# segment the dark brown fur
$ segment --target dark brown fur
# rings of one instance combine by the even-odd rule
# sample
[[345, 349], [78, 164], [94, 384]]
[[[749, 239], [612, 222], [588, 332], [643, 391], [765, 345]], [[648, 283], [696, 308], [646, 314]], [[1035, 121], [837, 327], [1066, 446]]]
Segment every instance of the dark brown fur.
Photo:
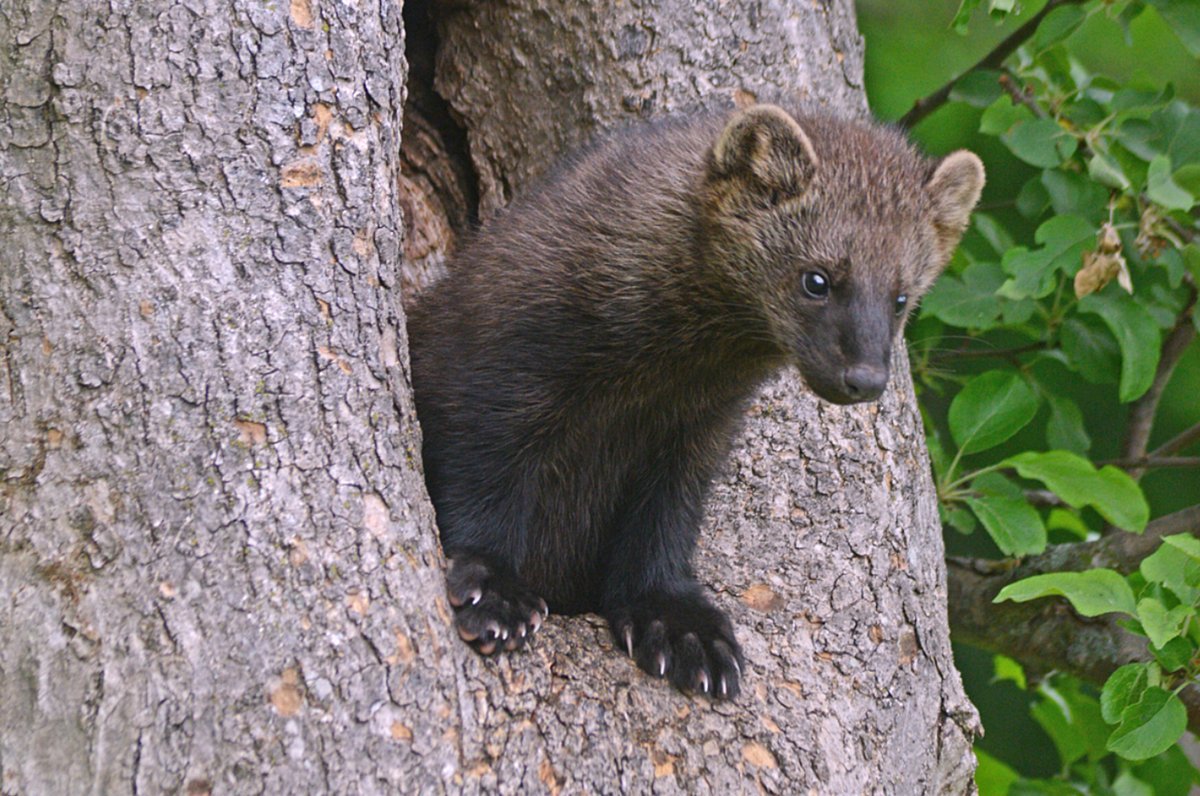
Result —
[[[840, 404], [875, 398], [885, 384], [891, 347], [906, 314], [900, 295], [912, 306], [943, 267], [964, 228], [982, 185], [982, 169], [974, 155], [957, 152], [939, 163], [920, 156], [898, 133], [869, 124], [757, 105], [728, 118], [716, 114], [670, 119], [621, 133], [569, 159], [481, 231], [411, 315], [413, 378], [425, 442], [426, 475], [451, 567], [448, 583], [461, 634], [483, 652], [520, 646], [550, 608], [570, 612], [597, 610], [607, 615], [619, 640], [648, 672], [668, 675], [679, 687], [733, 697], [738, 691], [741, 656], [729, 622], [702, 594], [689, 563], [708, 483], [729, 446], [745, 400], [764, 377], [791, 361], [818, 395]], [[827, 297], [809, 296], [810, 272], [820, 272], [829, 288]]]

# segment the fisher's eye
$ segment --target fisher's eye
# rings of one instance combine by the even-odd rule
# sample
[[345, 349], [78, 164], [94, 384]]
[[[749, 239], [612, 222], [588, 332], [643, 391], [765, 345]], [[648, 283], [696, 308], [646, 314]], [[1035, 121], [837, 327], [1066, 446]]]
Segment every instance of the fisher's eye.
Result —
[[809, 271], [802, 274], [802, 286], [805, 292], [810, 298], [817, 299], [823, 299], [828, 296], [830, 289], [829, 281], [825, 275], [816, 271]]
[[895, 301], [895, 313], [899, 315], [903, 314], [907, 306], [908, 300], [906, 295], [900, 294]]

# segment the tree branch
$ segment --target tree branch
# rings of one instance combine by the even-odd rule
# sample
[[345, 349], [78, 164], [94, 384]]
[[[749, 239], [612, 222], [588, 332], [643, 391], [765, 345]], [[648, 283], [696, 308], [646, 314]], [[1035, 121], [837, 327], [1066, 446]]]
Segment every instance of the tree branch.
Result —
[[1048, 507], [1059, 507], [1067, 505], [1058, 495], [1048, 490], [1040, 489], [1030, 489], [1024, 491], [1023, 495], [1025, 499], [1030, 505]]
[[1049, 345], [1044, 341], [1039, 341], [1016, 347], [1004, 349], [988, 349], [984, 348], [948, 350], [935, 356], [940, 359], [987, 358], [1012, 359], [1024, 353], [1046, 349]]
[[[1132, 404], [1122, 450], [1122, 459], [1133, 461], [1146, 458], [1149, 439], [1158, 405], [1164, 390], [1178, 362], [1196, 335], [1196, 330], [1191, 317], [1197, 301], [1197, 288], [1189, 283], [1189, 297], [1174, 326], [1164, 341], [1157, 370], [1150, 389]], [[1131, 467], [1128, 472], [1135, 480], [1142, 475], [1145, 468]]]
[[990, 52], [971, 67], [949, 81], [936, 91], [915, 101], [912, 109], [899, 120], [898, 124], [905, 128], [911, 128], [940, 107], [946, 102], [954, 86], [964, 75], [979, 69], [996, 69], [1026, 40], [1034, 33], [1041, 22], [1053, 9], [1063, 5], [1078, 4], [1084, 0], [1049, 0], [1039, 12], [1001, 42]]
[[1187, 448], [1195, 443], [1200, 442], [1200, 423], [1197, 424], [1179, 434], [1153, 451], [1149, 455], [1151, 458], [1172, 455]]
[[1147, 455], [1136, 459], [1129, 459], [1119, 458], [1096, 461], [1096, 466], [1112, 465], [1139, 475], [1150, 469], [1165, 469], [1170, 468], [1183, 469], [1200, 467], [1200, 457], [1179, 457]]
[[1004, 91], [1009, 95], [1013, 102], [1024, 105], [1031, 110], [1035, 117], [1048, 119], [1049, 113], [1037, 103], [1030, 88], [1022, 85], [1012, 72], [1006, 69], [999, 77], [999, 83]]
[[[1004, 654], [1033, 669], [1065, 671], [1100, 686], [1117, 667], [1126, 663], [1149, 659], [1146, 639], [1118, 627], [1114, 614], [1091, 619], [1078, 616], [1063, 599], [1053, 598], [1024, 603], [992, 603], [997, 593], [1009, 583], [1038, 574], [1055, 571], [1079, 571], [1103, 566], [1127, 574], [1156, 549], [1163, 536], [1179, 533], [1200, 534], [1200, 504], [1151, 521], [1142, 535], [1117, 532], [1094, 541], [1055, 545], [1042, 554], [1016, 563], [1011, 560], [1002, 561], [947, 558], [949, 616], [954, 639], [988, 651]], [[1189, 729], [1200, 733], [1200, 689], [1189, 685], [1180, 695], [1188, 709]]]

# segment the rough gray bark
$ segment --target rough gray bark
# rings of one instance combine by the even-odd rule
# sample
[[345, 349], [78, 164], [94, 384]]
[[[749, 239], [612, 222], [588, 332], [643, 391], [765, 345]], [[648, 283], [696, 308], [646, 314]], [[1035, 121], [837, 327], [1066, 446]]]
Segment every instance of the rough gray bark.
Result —
[[[405, 70], [399, 8], [385, 3], [66, 3], [42, 0], [0, 12], [0, 409], [0, 792], [644, 792], [961, 792], [970, 789], [970, 736], [976, 721], [953, 668], [945, 625], [942, 549], [919, 423], [906, 377], [875, 408], [820, 407], [787, 373], [756, 400], [740, 451], [716, 489], [698, 568], [733, 615], [749, 659], [745, 695], [734, 705], [689, 699], [646, 677], [615, 651], [595, 617], [554, 618], [530, 652], [486, 661], [472, 654], [450, 630], [431, 511], [421, 483], [399, 292], [398, 136]], [[484, 213], [497, 208], [556, 153], [605, 126], [715, 98], [739, 100], [797, 87], [832, 105], [861, 111], [861, 51], [850, 4], [518, 2], [441, 8], [437, 88], [466, 129]]]
[[395, 301], [400, 221], [395, 196], [404, 69], [400, 9], [393, 4], [243, 4], [214, 1], [22, 4], [0, 13], [0, 185], [0, 341], [0, 478], [0, 786], [5, 794], [352, 791], [439, 777], [459, 759], [440, 739], [457, 711], [458, 695], [442, 683], [455, 656], [440, 596], [440, 556], [417, 464], [419, 444], [407, 382], [405, 328]]
[[[554, 626], [532, 655], [555, 676], [534, 682], [531, 697], [515, 712], [512, 695], [489, 689], [481, 710], [501, 756], [481, 748], [488, 782], [509, 783], [532, 753], [511, 756], [514, 712], [536, 726], [517, 748], [544, 749], [555, 781], [594, 789], [610, 775], [635, 790], [653, 778], [662, 792], [770, 791], [783, 793], [962, 792], [971, 789], [970, 739], [978, 724], [954, 669], [946, 630], [943, 550], [921, 425], [902, 353], [892, 389], [878, 406], [846, 409], [819, 404], [789, 372], [764, 389], [752, 409], [738, 452], [713, 495], [698, 564], [701, 580], [716, 586], [720, 604], [729, 608], [751, 664], [746, 693], [734, 707], [687, 700], [648, 682], [624, 657], [583, 655], [576, 634], [587, 630], [607, 652], [610, 642], [601, 624], [580, 619]], [[467, 131], [484, 215], [501, 206], [557, 154], [604, 128], [704, 103], [733, 104], [790, 93], [851, 113], [866, 111], [861, 79], [862, 51], [850, 3], [575, 3], [520, 0], [503, 4], [470, 4], [442, 12], [435, 84]], [[533, 675], [520, 659], [467, 663], [525, 678]], [[573, 697], [556, 702], [553, 714], [535, 710], [544, 689]], [[610, 680], [618, 682], [614, 706]]]

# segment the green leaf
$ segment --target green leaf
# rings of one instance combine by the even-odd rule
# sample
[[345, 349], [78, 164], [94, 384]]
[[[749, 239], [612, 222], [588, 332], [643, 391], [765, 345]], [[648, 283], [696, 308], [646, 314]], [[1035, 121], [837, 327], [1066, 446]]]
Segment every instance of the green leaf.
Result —
[[1200, 164], [1196, 163], [1192, 163], [1183, 166], [1176, 170], [1172, 176], [1176, 184], [1181, 188], [1189, 193], [1194, 197], [1200, 197]]
[[980, 132], [989, 135], [1000, 135], [1011, 129], [1018, 123], [1034, 119], [1032, 112], [1023, 105], [1014, 105], [1008, 95], [1002, 95], [991, 104], [983, 113], [980, 120]]
[[1009, 792], [1011, 785], [1019, 779], [1019, 774], [1009, 766], [993, 757], [983, 750], [976, 748], [974, 752], [977, 764], [975, 772], [975, 780], [980, 796], [1006, 796]]
[[1062, 676], [1053, 676], [1040, 682], [1036, 691], [1042, 698], [1031, 708], [1031, 713], [1055, 743], [1064, 764], [1068, 764], [1086, 755], [1091, 760], [1099, 760], [1107, 755], [1106, 744], [1109, 732], [1102, 717], [1101, 708], [1097, 699], [1083, 692], [1078, 681], [1073, 678]]
[[1080, 26], [1087, 17], [1086, 11], [1076, 5], [1066, 5], [1055, 9], [1042, 20], [1038, 27], [1033, 40], [1035, 50], [1042, 50], [1066, 38]]
[[958, 9], [952, 21], [951, 25], [958, 34], [963, 35], [968, 32], [968, 23], [975, 10], [979, 5], [982, 0], [962, 0]]
[[1153, 789], [1154, 796], [1189, 796], [1193, 784], [1200, 782], [1200, 774], [1177, 744], [1162, 754], [1132, 766], [1134, 772], [1140, 780], [1149, 784]]
[[1179, 100], [1175, 100], [1151, 113], [1148, 119], [1129, 119], [1122, 124], [1118, 132], [1118, 139], [1131, 152], [1147, 162], [1159, 155], [1166, 155], [1176, 168], [1192, 163], [1200, 162], [1200, 111]]
[[1117, 133], [1117, 138], [1128, 151], [1137, 157], [1148, 162], [1165, 151], [1165, 145], [1161, 138], [1161, 134], [1150, 119], [1136, 118], [1129, 118], [1121, 125]]
[[1149, 518], [1149, 508], [1140, 487], [1130, 476], [1118, 468], [1109, 465], [1097, 470], [1087, 459], [1067, 451], [1060, 450], [1042, 453], [1026, 452], [1001, 461], [1001, 466], [1011, 466], [1023, 477], [1041, 481], [1068, 504], [1077, 508], [1091, 506], [1109, 522], [1123, 529], [1138, 533], [1143, 531]]
[[1109, 739], [1108, 749], [1129, 760], [1143, 760], [1163, 752], [1175, 743], [1181, 737], [1187, 726], [1187, 710], [1177, 696], [1157, 686], [1147, 688], [1138, 702], [1127, 707], [1122, 713], [1120, 723]]
[[949, 95], [951, 101], [963, 102], [973, 107], [986, 108], [1002, 95], [1002, 89], [1000, 83], [1001, 72], [997, 70], [974, 70], [961, 78], [956, 82]]
[[1002, 21], [1007, 15], [1019, 11], [1018, 0], [989, 0], [989, 15], [998, 22]]
[[963, 535], [970, 535], [976, 529], [976, 521], [973, 513], [966, 508], [949, 508], [939, 505], [940, 517], [943, 525], [947, 525]]
[[1053, 119], [1035, 119], [1018, 122], [1001, 135], [1001, 139], [1018, 158], [1034, 166], [1045, 168], [1056, 167], [1075, 152], [1078, 142]]
[[1123, 770], [1117, 776], [1112, 785], [1112, 793], [1116, 796], [1156, 796], [1155, 790], [1152, 786], [1138, 778], [1130, 770]]
[[1064, 114], [1075, 128], [1090, 128], [1104, 124], [1110, 115], [1110, 110], [1089, 96], [1079, 96], [1064, 107]]
[[1118, 141], [1112, 141], [1109, 147], [1109, 156], [1118, 163], [1124, 175], [1129, 179], [1131, 190], [1143, 191], [1145, 187], [1148, 169], [1148, 161], [1143, 160], [1131, 152]]
[[1088, 175], [1097, 183], [1119, 190], [1128, 190], [1131, 186], [1130, 180], [1125, 174], [1120, 163], [1108, 153], [1096, 150], [1093, 156], [1088, 162]]
[[993, 661], [994, 671], [992, 682], [1011, 681], [1021, 690], [1025, 690], [1028, 685], [1023, 667], [1015, 660], [1001, 654], [996, 654]]
[[1200, 540], [1188, 534], [1177, 534], [1164, 537], [1163, 542], [1173, 548], [1179, 550], [1194, 560], [1200, 562]]
[[1046, 521], [1047, 531], [1061, 531], [1069, 534], [1081, 540], [1087, 539], [1090, 533], [1089, 529], [1075, 512], [1065, 509], [1056, 507], [1051, 509]]
[[1196, 57], [1200, 57], [1200, 6], [1193, 0], [1145, 0], [1157, 10], [1191, 54]]
[[1185, 622], [1191, 617], [1193, 610], [1191, 606], [1180, 605], [1168, 610], [1160, 600], [1148, 596], [1137, 602], [1137, 617], [1154, 647], [1163, 648], [1174, 638], [1178, 638]]
[[1096, 616], [1107, 613], [1118, 612], [1133, 615], [1137, 609], [1133, 594], [1126, 580], [1118, 573], [1109, 569], [1095, 569], [1082, 572], [1061, 572], [1038, 575], [1010, 584], [1000, 591], [994, 602], [1009, 600], [1024, 602], [1048, 596], [1062, 596], [1068, 599], [1077, 612], [1084, 616]]
[[1060, 342], [1069, 367], [1093, 384], [1116, 384], [1120, 377], [1120, 354], [1118, 346], [1111, 333], [1098, 322], [1087, 318], [1068, 317], [1060, 331]]
[[1149, 167], [1147, 187], [1147, 194], [1151, 200], [1169, 210], [1189, 211], [1195, 203], [1193, 196], [1178, 185], [1172, 177], [1170, 160], [1164, 155], [1158, 155], [1151, 162]]
[[1123, 664], [1109, 676], [1101, 691], [1100, 702], [1103, 719], [1110, 724], [1119, 724], [1121, 715], [1128, 706], [1139, 701], [1150, 681], [1149, 664], [1142, 662]]
[[1151, 120], [1166, 145], [1165, 152], [1173, 166], [1177, 168], [1190, 164], [1200, 162], [1200, 110], [1180, 100], [1176, 100], [1152, 115]]
[[1104, 321], [1116, 339], [1121, 352], [1121, 370], [1119, 390], [1119, 397], [1122, 402], [1132, 401], [1144, 394], [1152, 383], [1160, 357], [1160, 332], [1151, 314], [1127, 296], [1115, 296], [1111, 293], [1090, 294], [1079, 301], [1078, 312], [1096, 314]]
[[[1166, 248], [1158, 254], [1157, 262], [1166, 271], [1168, 285], [1171, 290], [1178, 288], [1187, 272], [1187, 264], [1180, 249], [1172, 248]], [[1173, 325], [1177, 310], [1169, 310]]]
[[1047, 542], [1046, 532], [1038, 512], [1023, 499], [997, 496], [986, 496], [978, 498], [968, 497], [963, 500], [976, 515], [1000, 550], [1007, 556], [1021, 556], [1038, 553], [1044, 550]]
[[1002, 255], [1014, 245], [1013, 237], [1007, 228], [991, 214], [984, 212], [974, 212], [972, 216], [972, 226], [989, 244], [997, 255]]
[[1038, 398], [1022, 378], [1012, 371], [992, 370], [972, 378], [952, 401], [948, 417], [952, 437], [964, 453], [973, 453], [988, 449], [1007, 440], [1031, 421], [1038, 409]]
[[999, 472], [989, 471], [976, 476], [971, 483], [971, 490], [983, 496], [1010, 498], [1016, 500], [1024, 500], [1024, 494], [1021, 488], [1011, 479]]
[[952, 326], [969, 329], [986, 330], [996, 327], [1001, 308], [995, 292], [1005, 279], [997, 263], [977, 262], [968, 266], [959, 277], [947, 274], [937, 281], [921, 303], [921, 312], [935, 317]]
[[1023, 217], [1031, 220], [1040, 216], [1049, 203], [1049, 197], [1040, 179], [1036, 177], [1026, 181], [1016, 198], [1016, 208]]
[[1124, 471], [1112, 465], [1107, 465], [1098, 469], [1098, 476], [1104, 483], [1103, 498], [1090, 504], [1098, 513], [1114, 526], [1136, 533], [1141, 533], [1146, 527], [1149, 517], [1149, 508], [1140, 486]]
[[[1186, 245], [1181, 252], [1184, 260], [1185, 265], [1189, 271], [1198, 282], [1200, 282], [1200, 244], [1192, 242]], [[1200, 318], [1200, 313], [1195, 313], [1196, 317]]]
[[1085, 426], [1081, 410], [1073, 400], [1057, 393], [1048, 392], [1047, 396], [1050, 408], [1050, 417], [1047, 423], [1046, 438], [1050, 448], [1066, 450], [1080, 454], [1085, 454], [1092, 444]]
[[1082, 253], [1095, 245], [1096, 227], [1084, 218], [1074, 215], [1059, 215], [1040, 225], [1034, 238], [1041, 248], [1031, 251], [1023, 247], [1015, 247], [1004, 256], [1001, 264], [1004, 271], [1012, 276], [996, 293], [1001, 296], [1012, 299], [1042, 298], [1054, 291], [1058, 272], [1073, 274], [1080, 268]]
[[1195, 649], [1187, 639], [1177, 637], [1170, 640], [1162, 647], [1150, 646], [1150, 651], [1164, 671], [1172, 672], [1184, 669], [1192, 659]]
[[1021, 779], [1011, 785], [1005, 796], [1080, 796], [1080, 790], [1071, 783], [1055, 779]]
[[1065, 215], [1052, 218], [1040, 225], [1035, 233], [1035, 241], [1057, 256], [1069, 251], [1078, 244], [1084, 242], [1093, 243], [1097, 228], [1081, 216]]
[[1051, 688], [1041, 688], [1040, 691], [1048, 691], [1052, 696], [1046, 696], [1030, 707], [1030, 715], [1051, 739], [1064, 766], [1067, 766], [1083, 757], [1087, 751], [1086, 739], [1076, 726], [1071, 723], [1069, 709], [1057, 694]]
[[1148, 582], [1160, 585], [1170, 590], [1185, 604], [1194, 605], [1200, 600], [1200, 563], [1200, 557], [1179, 546], [1178, 541], [1200, 546], [1200, 542], [1190, 536], [1167, 536], [1155, 552], [1143, 559], [1138, 570]]
[[931, 420], [925, 407], [922, 403], [919, 407], [926, 436], [926, 440], [930, 455], [931, 462], [935, 475], [939, 481], [943, 478], [951, 461], [951, 457], [947, 454], [943, 440], [943, 433]]
[[[1133, 299], [1146, 310], [1154, 318], [1159, 330], [1165, 332], [1174, 327], [1180, 313], [1183, 309], [1186, 301], [1185, 296], [1181, 293], [1171, 291], [1156, 282], [1142, 283], [1144, 288]], [[1168, 267], [1163, 265], [1164, 270]]]
[[1114, 111], [1125, 113], [1136, 111], [1142, 111], [1151, 112], [1159, 109], [1171, 101], [1174, 96], [1174, 89], [1169, 85], [1159, 89], [1148, 88], [1143, 85], [1123, 85], [1115, 82], [1111, 87], [1114, 92], [1110, 103]]
[[1086, 218], [1093, 227], [1092, 232], [1107, 216], [1107, 204], [1109, 197], [1109, 192], [1092, 180], [1082, 174], [1058, 169], [1048, 169], [1043, 172], [1041, 179], [1050, 197], [1052, 206], [1056, 214], [1063, 216], [1072, 214]]

